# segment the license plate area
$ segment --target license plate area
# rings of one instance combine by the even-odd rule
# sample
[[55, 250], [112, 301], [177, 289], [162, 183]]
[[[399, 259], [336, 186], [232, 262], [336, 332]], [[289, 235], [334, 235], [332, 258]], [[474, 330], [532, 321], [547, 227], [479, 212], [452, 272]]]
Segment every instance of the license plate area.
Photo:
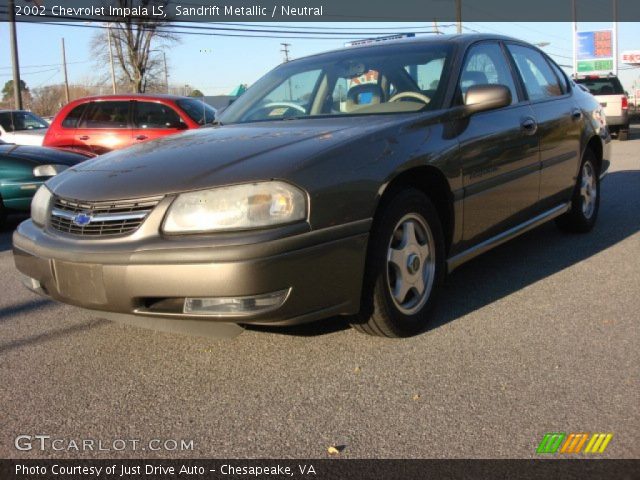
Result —
[[58, 292], [62, 296], [78, 304], [103, 305], [107, 303], [106, 292], [104, 286], [102, 265], [54, 261], [54, 269]]

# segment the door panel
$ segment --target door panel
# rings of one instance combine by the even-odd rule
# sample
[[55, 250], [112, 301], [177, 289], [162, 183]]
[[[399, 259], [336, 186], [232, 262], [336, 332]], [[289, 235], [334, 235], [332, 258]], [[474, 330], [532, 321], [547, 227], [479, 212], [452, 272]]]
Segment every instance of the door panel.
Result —
[[102, 101], [93, 102], [88, 106], [88, 110], [75, 132], [75, 145], [99, 155], [113, 150], [128, 147], [132, 142], [131, 128], [129, 120], [130, 114], [130, 101]]
[[509, 62], [501, 45], [494, 41], [477, 43], [467, 52], [458, 85], [460, 102], [464, 101], [465, 93], [472, 85], [505, 85], [511, 91], [512, 105], [505, 108], [479, 113], [464, 120], [459, 138], [464, 191], [463, 248], [467, 248], [525, 220], [529, 211], [538, 202], [539, 186], [539, 144], [536, 130], [537, 124], [530, 106], [522, 100]]
[[459, 138], [462, 164], [463, 184], [465, 190], [463, 240], [466, 248], [520, 223], [526, 219], [529, 212], [535, 205], [539, 197], [539, 144], [537, 135], [526, 130], [522, 125], [533, 120], [533, 113], [529, 105], [521, 104], [504, 109], [476, 114], [470, 118], [468, 126]]
[[539, 210], [544, 210], [569, 201], [580, 162], [580, 132], [584, 121], [582, 114], [570, 93], [568, 82], [561, 70], [537, 50], [522, 45], [508, 44], [508, 48], [528, 96], [538, 125], [538, 135], [540, 139], [541, 165]]
[[139, 143], [172, 134], [178, 133], [186, 129], [187, 125], [184, 121], [174, 109], [168, 105], [158, 102], [135, 101], [134, 103], [133, 120], [133, 129], [132, 131], [133, 143]]
[[531, 105], [537, 120], [540, 140], [541, 161], [542, 167], [540, 181], [540, 206], [543, 211], [561, 203], [569, 201], [575, 182], [579, 164], [580, 133], [582, 118], [573, 118], [573, 112], [577, 110], [570, 96], [561, 99]]

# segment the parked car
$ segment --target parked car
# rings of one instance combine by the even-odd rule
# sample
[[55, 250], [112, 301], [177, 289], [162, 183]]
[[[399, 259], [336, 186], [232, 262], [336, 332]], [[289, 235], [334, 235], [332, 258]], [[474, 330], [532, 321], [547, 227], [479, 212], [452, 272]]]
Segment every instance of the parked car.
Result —
[[138, 95], [118, 95], [87, 97], [71, 102], [63, 108], [53, 120], [44, 140], [44, 146], [80, 149], [100, 154], [164, 136], [178, 133], [208, 124], [215, 120], [216, 110], [198, 99], [187, 97], [164, 95]]
[[41, 187], [33, 200], [32, 218], [20, 225], [13, 237], [16, 267], [26, 276], [29, 288], [63, 302], [97, 311], [99, 316], [159, 329], [202, 333], [221, 325], [235, 330], [234, 324], [288, 325], [347, 314], [355, 328], [365, 333], [393, 337], [412, 335], [425, 329], [444, 275], [476, 256], [553, 218], [561, 229], [573, 232], [591, 231], [599, 212], [600, 181], [609, 167], [610, 139], [599, 102], [573, 84], [542, 50], [514, 39], [485, 34], [424, 38], [344, 49], [287, 62], [265, 75], [224, 112], [217, 127], [197, 130], [107, 154], [70, 169]]
[[600, 103], [604, 110], [609, 128], [613, 134], [616, 134], [621, 141], [628, 140], [629, 136], [629, 105], [627, 96], [618, 78], [612, 75], [606, 76], [589, 76], [576, 78], [575, 82], [587, 88], [590, 92]]
[[9, 143], [25, 145], [42, 145], [44, 137], [49, 125], [46, 121], [32, 113], [27, 111], [17, 110], [0, 110], [0, 137], [5, 143]]
[[1, 226], [7, 213], [13, 211], [29, 212], [32, 198], [37, 189], [47, 180], [66, 169], [87, 159], [89, 157], [80, 154], [42, 147], [4, 144], [0, 140], [0, 224]]

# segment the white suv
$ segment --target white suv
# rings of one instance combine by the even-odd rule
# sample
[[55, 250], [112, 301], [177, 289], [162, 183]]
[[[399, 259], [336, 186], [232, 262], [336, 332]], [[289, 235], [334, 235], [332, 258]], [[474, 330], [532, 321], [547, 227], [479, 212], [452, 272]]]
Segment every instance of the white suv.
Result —
[[629, 106], [628, 99], [622, 86], [619, 80], [616, 76], [611, 75], [609, 76], [590, 76], [575, 78], [575, 82], [587, 88], [591, 94], [595, 96], [602, 106], [606, 116], [606, 121], [612, 134], [617, 134], [619, 140], [628, 140], [629, 136]]

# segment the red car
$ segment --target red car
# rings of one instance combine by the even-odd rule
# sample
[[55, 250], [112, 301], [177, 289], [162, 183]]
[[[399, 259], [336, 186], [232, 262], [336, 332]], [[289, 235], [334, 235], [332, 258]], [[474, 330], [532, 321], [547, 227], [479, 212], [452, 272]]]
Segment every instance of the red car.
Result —
[[130, 94], [88, 97], [76, 100], [68, 104], [57, 114], [47, 132], [43, 142], [44, 146], [88, 151], [98, 155], [145, 141], [199, 127], [215, 121], [216, 109], [195, 98], [165, 95]]

